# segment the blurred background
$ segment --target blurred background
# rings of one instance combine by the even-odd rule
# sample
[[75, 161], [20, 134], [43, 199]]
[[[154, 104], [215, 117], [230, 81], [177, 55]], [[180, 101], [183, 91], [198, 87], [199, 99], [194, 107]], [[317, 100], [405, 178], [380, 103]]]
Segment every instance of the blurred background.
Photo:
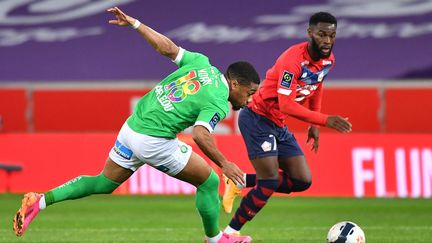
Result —
[[[338, 18], [337, 40], [333, 50], [336, 57], [336, 64], [324, 83], [323, 113], [347, 116], [353, 125], [353, 134], [338, 134], [323, 127], [319, 152], [315, 155], [306, 144], [306, 131], [308, 124], [292, 119], [285, 121], [304, 149], [314, 177], [314, 184], [308, 191], [299, 195], [314, 196], [428, 198], [432, 197], [432, 47], [432, 0], [301, 0], [239, 1], [220, 0], [215, 4], [197, 0], [179, 1], [95, 0], [1, 0], [0, 5], [0, 192], [46, 191], [80, 174], [97, 174], [101, 169], [118, 131], [140, 97], [177, 67], [154, 51], [133, 29], [108, 25], [112, 17], [104, 10], [117, 5], [128, 14], [171, 38], [174, 42], [186, 49], [205, 53], [222, 72], [233, 61], [246, 60], [254, 64], [263, 79], [266, 71], [283, 51], [293, 44], [307, 40], [306, 30], [309, 16], [318, 11], [329, 11]], [[144, 166], [115, 192], [123, 194], [194, 194], [194, 188]], [[245, 147], [236, 125], [237, 113], [233, 111], [228, 118], [218, 125], [216, 132], [217, 143], [229, 159], [248, 172], [254, 172], [248, 161]], [[186, 131], [180, 138], [196, 147]]]

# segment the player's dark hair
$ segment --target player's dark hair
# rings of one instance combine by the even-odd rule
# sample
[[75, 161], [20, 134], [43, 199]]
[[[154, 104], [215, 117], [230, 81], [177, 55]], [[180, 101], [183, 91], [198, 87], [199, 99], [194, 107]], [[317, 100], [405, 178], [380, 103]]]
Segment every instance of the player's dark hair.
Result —
[[239, 61], [234, 63], [230, 64], [226, 72], [226, 75], [228, 79], [232, 80], [236, 80], [242, 85], [248, 85], [252, 82], [258, 84], [260, 83], [260, 79], [259, 75], [253, 66], [249, 62], [243, 61]]
[[327, 12], [317, 12], [310, 17], [309, 22], [309, 26], [316, 25], [320, 22], [325, 23], [335, 24], [337, 27], [337, 19], [331, 14]]

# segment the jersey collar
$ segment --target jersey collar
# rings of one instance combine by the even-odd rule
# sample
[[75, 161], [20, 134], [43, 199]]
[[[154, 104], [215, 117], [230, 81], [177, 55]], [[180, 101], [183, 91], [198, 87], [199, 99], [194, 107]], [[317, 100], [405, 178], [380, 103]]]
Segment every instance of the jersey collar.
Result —
[[228, 86], [229, 88], [228, 83], [226, 79], [222, 73], [221, 75], [221, 79], [224, 84], [228, 89]]

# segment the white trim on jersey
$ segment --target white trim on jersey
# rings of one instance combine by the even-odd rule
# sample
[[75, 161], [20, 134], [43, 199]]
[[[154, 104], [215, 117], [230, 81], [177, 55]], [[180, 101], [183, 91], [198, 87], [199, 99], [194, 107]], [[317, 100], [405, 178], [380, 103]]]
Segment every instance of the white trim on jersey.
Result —
[[180, 62], [184, 55], [185, 50], [183, 48], [179, 47], [179, 51], [177, 57], [173, 60], [172, 61], [178, 65], [179, 65]]
[[287, 96], [291, 94], [292, 92], [292, 90], [288, 89], [284, 89], [280, 88], [276, 91], [279, 93], [284, 95], [288, 95]]
[[211, 134], [213, 131], [213, 130], [209, 123], [208, 123], [201, 121], [196, 121], [194, 125], [195, 126], [199, 125], [204, 126]]
[[226, 79], [222, 73], [221, 78], [221, 79], [224, 84], [227, 88], [229, 88], [228, 83]]

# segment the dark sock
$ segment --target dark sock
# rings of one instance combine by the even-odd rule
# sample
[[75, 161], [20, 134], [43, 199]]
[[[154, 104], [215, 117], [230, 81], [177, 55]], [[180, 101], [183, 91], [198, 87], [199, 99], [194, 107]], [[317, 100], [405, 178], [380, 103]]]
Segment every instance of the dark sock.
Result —
[[270, 197], [278, 187], [279, 183], [277, 179], [267, 179], [265, 180], [258, 180], [256, 185], [242, 200], [239, 207], [236, 212], [231, 221], [229, 225], [232, 228], [239, 231], [244, 224], [248, 221], [252, 220], [252, 219], [265, 205]]
[[254, 187], [256, 184], [256, 174], [246, 174], [246, 187]]
[[[290, 176], [282, 171], [280, 171], [279, 174], [279, 186], [276, 191], [277, 192], [284, 193], [299, 192], [307, 190], [311, 185], [311, 182], [304, 182], [304, 181], [289, 177]], [[254, 187], [256, 184], [256, 174], [246, 174], [246, 187]]]

